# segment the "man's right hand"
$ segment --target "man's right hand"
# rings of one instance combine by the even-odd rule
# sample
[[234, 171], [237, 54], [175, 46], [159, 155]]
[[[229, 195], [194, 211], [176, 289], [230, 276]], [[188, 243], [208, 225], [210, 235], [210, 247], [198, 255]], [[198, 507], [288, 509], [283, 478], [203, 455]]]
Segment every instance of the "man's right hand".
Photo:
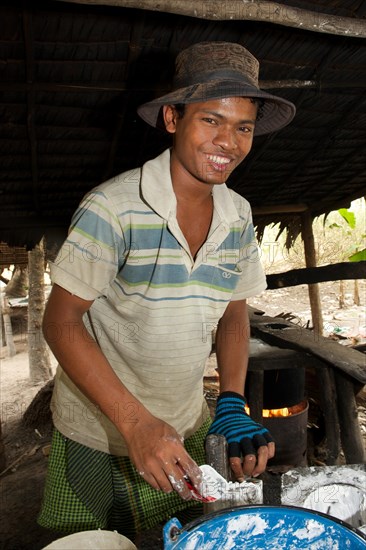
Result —
[[142, 413], [144, 418], [140, 417], [137, 423], [130, 427], [129, 432], [125, 437], [129, 451], [129, 456], [141, 476], [155, 489], [169, 493], [175, 490], [183, 500], [190, 500], [192, 495], [185, 481], [184, 476], [189, 478], [193, 486], [198, 490], [202, 481], [202, 475], [198, 466], [188, 454], [183, 444], [183, 439], [173, 427], [151, 415]]

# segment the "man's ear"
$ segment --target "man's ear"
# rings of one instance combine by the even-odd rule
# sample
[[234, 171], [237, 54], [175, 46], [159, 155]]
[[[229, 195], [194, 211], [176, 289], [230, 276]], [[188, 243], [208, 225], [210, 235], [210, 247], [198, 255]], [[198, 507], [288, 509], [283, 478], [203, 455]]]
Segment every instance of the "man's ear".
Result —
[[164, 105], [163, 108], [163, 118], [166, 130], [170, 133], [174, 134], [176, 131], [176, 124], [177, 114], [175, 109], [174, 106], [170, 105]]

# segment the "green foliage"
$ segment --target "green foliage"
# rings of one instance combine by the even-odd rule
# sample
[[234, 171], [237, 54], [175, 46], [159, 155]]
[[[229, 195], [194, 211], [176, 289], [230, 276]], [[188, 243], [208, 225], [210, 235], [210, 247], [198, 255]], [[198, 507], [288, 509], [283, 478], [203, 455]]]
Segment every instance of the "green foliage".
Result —
[[[347, 223], [349, 227], [354, 231], [356, 227], [356, 218], [355, 213], [346, 209], [339, 209], [338, 212]], [[358, 252], [358, 246], [354, 245], [356, 252], [352, 254], [348, 257], [348, 261], [352, 262], [356, 262], [366, 260], [366, 248]], [[362, 235], [363, 240], [365, 237], [365, 235]]]
[[331, 224], [327, 227], [330, 229], [342, 229], [342, 226], [341, 225], [334, 222], [334, 223]]
[[356, 217], [354, 213], [354, 212], [351, 211], [343, 208], [338, 210], [339, 213], [347, 223], [351, 229], [355, 229], [356, 225]]
[[351, 262], [353, 262], [366, 261], [366, 249], [364, 249], [352, 255], [347, 259]]

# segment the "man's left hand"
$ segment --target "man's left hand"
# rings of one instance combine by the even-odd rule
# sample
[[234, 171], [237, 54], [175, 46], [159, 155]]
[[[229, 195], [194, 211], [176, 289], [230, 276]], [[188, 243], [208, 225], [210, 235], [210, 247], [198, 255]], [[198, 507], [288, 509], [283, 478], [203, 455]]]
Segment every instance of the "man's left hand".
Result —
[[228, 391], [223, 393], [218, 397], [217, 402], [215, 417], [207, 435], [214, 434], [219, 434], [224, 436], [228, 443], [228, 451], [231, 467], [237, 480], [242, 481], [248, 476], [255, 477], [264, 472], [268, 460], [274, 456], [275, 452], [275, 444], [271, 435], [268, 430], [251, 419], [244, 409], [246, 402], [244, 397], [237, 393]]

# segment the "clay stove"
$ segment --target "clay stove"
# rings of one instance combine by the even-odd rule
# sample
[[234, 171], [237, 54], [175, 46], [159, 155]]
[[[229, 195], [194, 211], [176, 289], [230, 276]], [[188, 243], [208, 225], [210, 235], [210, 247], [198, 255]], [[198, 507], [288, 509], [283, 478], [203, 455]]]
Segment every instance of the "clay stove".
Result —
[[298, 467], [306, 465], [308, 404], [305, 394], [305, 370], [303, 354], [290, 350], [276, 348], [256, 339], [251, 340], [249, 365], [246, 386], [246, 395], [251, 416], [257, 421], [261, 423], [269, 430], [276, 442], [276, 456], [268, 462], [268, 466]]

